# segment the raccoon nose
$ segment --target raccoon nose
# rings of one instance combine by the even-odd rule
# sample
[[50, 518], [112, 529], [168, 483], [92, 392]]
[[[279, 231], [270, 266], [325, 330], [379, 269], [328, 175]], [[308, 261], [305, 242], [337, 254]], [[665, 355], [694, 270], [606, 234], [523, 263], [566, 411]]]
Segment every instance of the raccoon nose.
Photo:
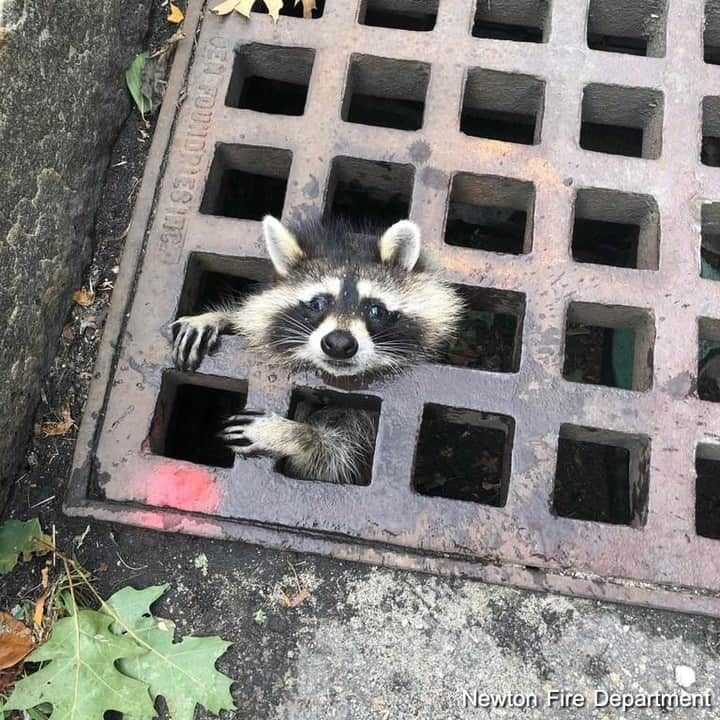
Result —
[[358, 344], [355, 338], [351, 333], [341, 330], [334, 330], [323, 337], [321, 341], [321, 347], [324, 353], [330, 357], [336, 359], [347, 359], [355, 355], [358, 349]]

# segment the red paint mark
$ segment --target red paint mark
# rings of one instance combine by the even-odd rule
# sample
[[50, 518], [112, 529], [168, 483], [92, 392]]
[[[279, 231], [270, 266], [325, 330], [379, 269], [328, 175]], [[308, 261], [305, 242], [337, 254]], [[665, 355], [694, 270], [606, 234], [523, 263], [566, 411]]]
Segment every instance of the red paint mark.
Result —
[[164, 519], [160, 512], [144, 511], [142, 512], [138, 512], [133, 514], [131, 522], [136, 523], [142, 527], [159, 530], [163, 530], [165, 526]]
[[147, 503], [154, 506], [163, 506], [211, 514], [216, 511], [220, 504], [221, 494], [214, 475], [208, 470], [172, 462], [168, 462], [160, 465], [151, 473], [146, 482], [147, 492]]

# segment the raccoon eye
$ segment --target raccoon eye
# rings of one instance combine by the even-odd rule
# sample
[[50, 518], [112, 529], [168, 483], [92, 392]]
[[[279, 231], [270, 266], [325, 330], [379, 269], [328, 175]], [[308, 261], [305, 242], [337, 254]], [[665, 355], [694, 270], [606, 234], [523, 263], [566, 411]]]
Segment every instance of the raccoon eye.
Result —
[[377, 304], [371, 304], [368, 309], [368, 315], [369, 319], [376, 321], [380, 321], [385, 319], [388, 316], [388, 312], [384, 306]]
[[328, 299], [324, 296], [316, 296], [310, 300], [307, 304], [308, 306], [313, 312], [320, 313], [324, 312], [328, 306]]

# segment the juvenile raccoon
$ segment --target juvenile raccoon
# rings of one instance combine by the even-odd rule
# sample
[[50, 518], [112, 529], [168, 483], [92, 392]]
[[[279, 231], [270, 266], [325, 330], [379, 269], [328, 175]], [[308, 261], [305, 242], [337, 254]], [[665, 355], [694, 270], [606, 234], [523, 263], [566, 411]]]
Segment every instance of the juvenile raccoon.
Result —
[[[411, 364], [432, 357], [455, 334], [464, 306], [457, 292], [432, 271], [422, 251], [419, 227], [409, 221], [399, 221], [378, 238], [340, 222], [307, 221], [290, 231], [271, 215], [263, 219], [263, 236], [277, 276], [272, 285], [240, 302], [199, 315], [182, 317], [173, 323], [173, 359], [178, 369], [196, 370], [205, 354], [214, 350], [222, 333], [239, 333], [247, 338], [251, 349], [290, 369], [310, 368], [333, 377], [352, 377], [400, 372]], [[285, 459], [289, 471], [299, 477], [339, 483], [358, 482], [362, 468], [369, 466], [376, 427], [373, 416], [361, 410], [324, 408], [296, 421], [248, 409], [228, 419], [221, 436], [238, 455], [260, 454]]]

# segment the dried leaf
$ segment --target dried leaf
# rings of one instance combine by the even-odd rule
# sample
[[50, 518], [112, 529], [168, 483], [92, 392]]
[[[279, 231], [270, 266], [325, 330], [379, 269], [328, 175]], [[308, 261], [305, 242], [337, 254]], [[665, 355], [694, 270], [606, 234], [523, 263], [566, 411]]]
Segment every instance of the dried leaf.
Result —
[[309, 593], [306, 589], [302, 588], [297, 593], [292, 596], [288, 596], [284, 591], [282, 594], [282, 601], [285, 606], [290, 608], [294, 608], [298, 606], [309, 597]]
[[303, 16], [306, 20], [312, 18], [312, 11], [317, 9], [316, 0], [295, 0], [295, 7], [302, 2], [303, 10]]
[[165, 91], [168, 68], [168, 63], [171, 47], [167, 44], [162, 50], [155, 53], [149, 58], [144, 66], [141, 74], [140, 85], [141, 91], [148, 104], [148, 109], [152, 112], [156, 111], [160, 105]]
[[249, 19], [251, 15], [251, 11], [254, 4], [255, 0], [236, 0], [234, 10], [245, 17]]
[[218, 5], [212, 8], [212, 12], [219, 15], [226, 15], [232, 12], [235, 7], [238, 3], [238, 0], [225, 0]]
[[35, 644], [31, 630], [23, 623], [17, 620], [8, 613], [0, 611], [0, 670], [11, 668], [23, 660], [34, 648]]
[[3, 693], [11, 688], [21, 671], [22, 667], [19, 663], [18, 665], [12, 667], [5, 670], [0, 670], [0, 693]]
[[178, 6], [171, 2], [169, 5], [169, 14], [167, 18], [168, 22], [172, 23], [177, 24], [181, 23], [184, 19], [184, 15], [182, 11]]
[[33, 618], [33, 622], [34, 626], [41, 626], [44, 614], [44, 610], [46, 601], [48, 596], [47, 594], [43, 594], [36, 600], [34, 609]]
[[41, 425], [40, 431], [44, 437], [57, 436], [65, 435], [71, 428], [76, 425], [71, 415], [71, 413], [69, 401], [62, 410], [61, 413], [61, 420], [53, 422], [46, 422]]
[[309, 592], [301, 586], [300, 580], [294, 565], [288, 560], [288, 565], [292, 572], [294, 577], [294, 581], [297, 591], [292, 597], [283, 591], [281, 591], [282, 601], [287, 607], [294, 608], [300, 605], [303, 601], [309, 597]]
[[73, 299], [75, 303], [83, 307], [89, 307], [93, 303], [95, 298], [95, 294], [93, 289], [88, 289], [82, 288], [73, 294]]
[[279, 13], [283, 6], [283, 0], [263, 0], [264, 3], [268, 11], [269, 15], [273, 18], [274, 22], [278, 22], [279, 18]]

